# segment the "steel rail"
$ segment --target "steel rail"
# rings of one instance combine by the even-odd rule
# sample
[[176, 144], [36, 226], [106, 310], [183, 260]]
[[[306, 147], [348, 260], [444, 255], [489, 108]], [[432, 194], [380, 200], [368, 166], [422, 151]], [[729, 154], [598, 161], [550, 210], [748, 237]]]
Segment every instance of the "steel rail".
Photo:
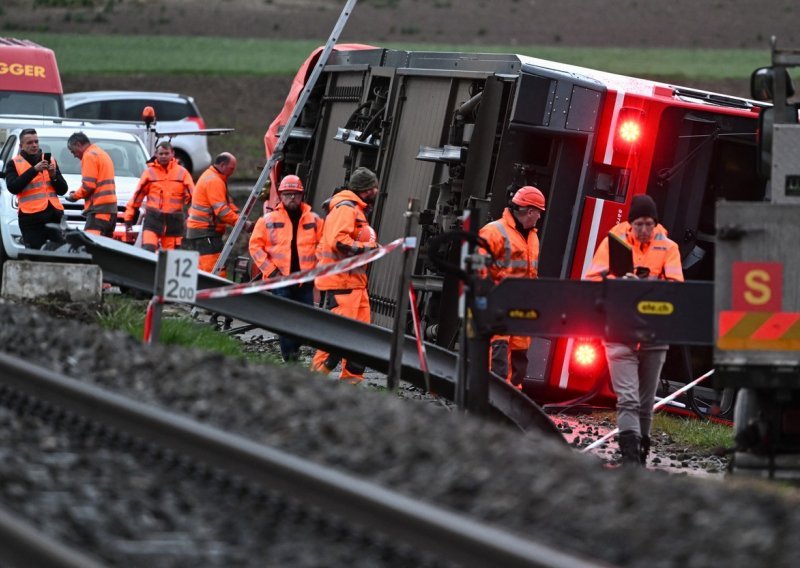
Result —
[[352, 476], [198, 422], [166, 410], [151, 406], [61, 375], [0, 352], [0, 384], [76, 414], [86, 417], [143, 440], [158, 440], [157, 444], [270, 490], [277, 490], [338, 515], [465, 566], [485, 566], [561, 568], [595, 568], [603, 565], [521, 538], [447, 510], [412, 499]]
[[[196, 306], [237, 319], [278, 334], [300, 335], [310, 345], [360, 361], [369, 367], [384, 373], [389, 372], [392, 337], [391, 330], [338, 316], [330, 312], [281, 298], [272, 294], [261, 293], [215, 299], [197, 300]], [[71, 236], [91, 255], [93, 262], [101, 267], [104, 280], [114, 284], [153, 294], [157, 259], [155, 254], [108, 238], [79, 232]], [[530, 399], [498, 377], [490, 376], [489, 401], [493, 411], [509, 420], [523, 430], [537, 429], [560, 441], [564, 439], [541, 408]], [[427, 359], [432, 392], [454, 401], [457, 358], [455, 353], [426, 343]], [[421, 389], [425, 389], [425, 374], [421, 367], [415, 339], [411, 336], [405, 336], [401, 349], [402, 379]], [[200, 271], [198, 278], [198, 290], [228, 285], [231, 281]]]
[[20, 519], [7, 511], [0, 509], [0, 565], [17, 567], [39, 566], [51, 568], [101, 568], [105, 565], [76, 550], [61, 543], [39, 531], [27, 522]]

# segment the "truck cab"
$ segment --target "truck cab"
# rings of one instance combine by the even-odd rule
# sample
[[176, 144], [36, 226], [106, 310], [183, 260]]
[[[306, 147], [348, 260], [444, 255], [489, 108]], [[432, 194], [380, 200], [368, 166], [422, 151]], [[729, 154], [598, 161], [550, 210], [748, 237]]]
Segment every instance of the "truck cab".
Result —
[[54, 51], [28, 40], [9, 38], [0, 38], [0, 114], [42, 116], [64, 116], [63, 90]]
[[755, 203], [732, 200], [717, 203], [716, 214], [718, 244], [715, 271], [715, 305], [716, 319], [714, 360], [717, 371], [715, 381], [720, 388], [739, 389], [734, 414], [736, 446], [731, 465], [734, 474], [800, 480], [800, 293], [795, 280], [800, 269], [797, 241], [800, 237], [800, 125], [798, 121], [799, 102], [795, 100], [789, 69], [800, 66], [800, 49], [778, 49], [773, 38], [772, 66], [756, 70], [751, 77], [752, 97], [774, 103], [760, 115], [758, 169], [763, 179], [770, 182], [765, 200]]

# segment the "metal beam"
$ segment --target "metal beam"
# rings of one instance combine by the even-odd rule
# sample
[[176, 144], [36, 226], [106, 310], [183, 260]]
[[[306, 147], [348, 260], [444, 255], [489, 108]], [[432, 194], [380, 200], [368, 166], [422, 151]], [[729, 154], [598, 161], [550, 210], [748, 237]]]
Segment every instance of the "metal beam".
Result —
[[[229, 316], [279, 334], [300, 335], [310, 345], [357, 360], [374, 369], [384, 373], [389, 371], [392, 334], [390, 330], [338, 316], [328, 311], [290, 301], [268, 293], [258, 293], [196, 302], [198, 307]], [[104, 281], [152, 294], [154, 287], [157, 255], [115, 240], [82, 232], [75, 235], [103, 272]], [[563, 438], [540, 407], [527, 397], [498, 378], [489, 376], [489, 399], [492, 409], [523, 430], [538, 429], [563, 441]], [[454, 400], [457, 354], [426, 342], [427, 358], [432, 392], [449, 400]], [[420, 364], [415, 338], [406, 335], [401, 347], [402, 379], [421, 389], [425, 389], [425, 376]], [[228, 280], [200, 271], [198, 278], [198, 289], [212, 288], [231, 284]]]

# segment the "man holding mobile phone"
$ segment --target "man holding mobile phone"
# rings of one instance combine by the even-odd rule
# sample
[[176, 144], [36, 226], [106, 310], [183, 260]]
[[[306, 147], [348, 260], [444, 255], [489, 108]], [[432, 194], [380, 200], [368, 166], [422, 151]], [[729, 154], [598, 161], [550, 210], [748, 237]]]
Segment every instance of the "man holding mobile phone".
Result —
[[39, 249], [48, 241], [63, 243], [64, 239], [60, 229], [52, 225], [60, 225], [64, 210], [58, 196], [67, 193], [67, 183], [49, 152], [43, 154], [39, 146], [39, 138], [35, 129], [30, 128], [20, 131], [20, 153], [7, 163], [5, 174], [6, 184], [9, 192], [16, 195], [19, 203], [18, 218], [24, 244], [28, 248]]

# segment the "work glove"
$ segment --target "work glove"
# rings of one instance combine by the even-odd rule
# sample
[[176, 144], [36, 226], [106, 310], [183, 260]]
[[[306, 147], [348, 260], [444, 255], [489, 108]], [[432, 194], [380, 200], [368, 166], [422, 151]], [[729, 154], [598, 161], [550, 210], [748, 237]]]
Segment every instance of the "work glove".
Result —
[[265, 202], [269, 200], [271, 188], [271, 180], [268, 179], [258, 195], [258, 200]]
[[253, 230], [255, 226], [255, 222], [251, 221], [247, 220], [249, 221], [246, 221], [243, 228], [244, 232], [248, 233], [252, 233]]
[[76, 202], [79, 199], [76, 197], [76, 193], [75, 191], [71, 191], [63, 198], [68, 201], [72, 203]]

